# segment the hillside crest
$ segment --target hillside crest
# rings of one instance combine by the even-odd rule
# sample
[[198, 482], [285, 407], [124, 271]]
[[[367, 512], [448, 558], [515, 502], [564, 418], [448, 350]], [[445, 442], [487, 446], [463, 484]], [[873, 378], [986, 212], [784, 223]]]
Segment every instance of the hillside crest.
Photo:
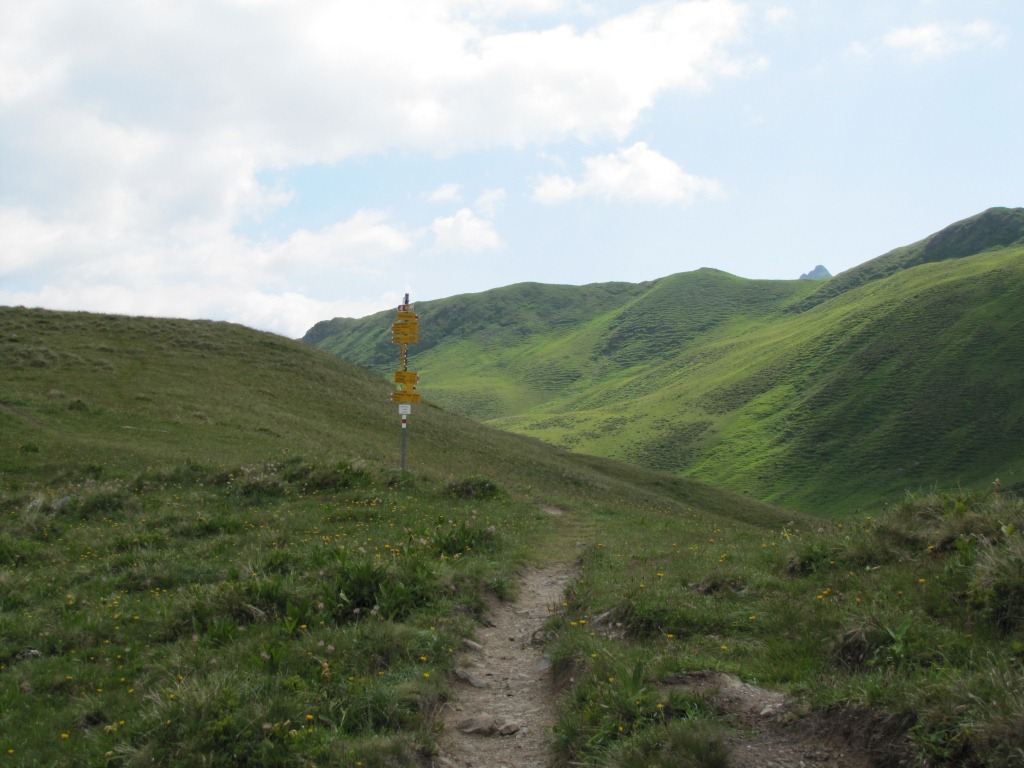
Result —
[[[1012, 362], [1024, 359], [1024, 322], [1017, 297], [1024, 294], [1024, 209], [993, 208], [827, 280], [750, 280], [706, 268], [640, 284], [613, 283], [575, 287], [525, 284], [416, 304], [421, 318], [421, 343], [411, 350], [424, 397], [472, 418], [573, 449], [698, 478], [761, 498], [816, 513], [870, 504], [953, 477], [965, 485], [990, 483], [994, 477], [1024, 482], [1013, 462], [1024, 439], [1024, 371]], [[388, 334], [392, 312], [357, 320], [339, 319], [319, 325], [306, 341], [389, 377], [395, 353]]]
[[900, 247], [837, 275], [816, 292], [794, 307], [794, 311], [805, 311], [829, 299], [866, 283], [886, 277], [898, 271], [923, 264], [964, 258], [993, 249], [1024, 243], [1024, 208], [993, 207], [983, 212], [954, 223], [935, 233], [911, 245]]

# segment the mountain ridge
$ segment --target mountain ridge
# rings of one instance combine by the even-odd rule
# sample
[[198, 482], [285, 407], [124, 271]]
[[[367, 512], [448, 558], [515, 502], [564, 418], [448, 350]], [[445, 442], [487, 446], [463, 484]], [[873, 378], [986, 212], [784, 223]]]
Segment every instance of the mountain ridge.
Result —
[[803, 311], [843, 292], [872, 281], [886, 277], [900, 270], [923, 264], [967, 257], [988, 249], [1024, 243], [1024, 208], [992, 207], [980, 213], [949, 225], [941, 230], [915, 243], [897, 248], [843, 272], [826, 282], [818, 291], [796, 307], [793, 311]]
[[[1024, 376], [1010, 361], [1024, 359], [1024, 321], [1012, 296], [1024, 292], [1024, 209], [991, 209], [919, 241], [824, 282], [747, 280], [710, 268], [672, 275], [640, 285], [587, 286], [587, 297], [577, 300], [575, 287], [522, 284], [474, 295], [418, 304], [423, 344], [410, 349], [426, 397], [465, 415], [573, 449], [698, 478], [777, 503], [816, 513], [853, 509], [955, 476], [965, 484], [990, 482], [994, 476], [1022, 479], [1016, 458], [1024, 435], [1024, 418], [1019, 392], [1024, 391]], [[336, 325], [346, 331], [320, 339], [318, 346], [388, 376], [395, 352], [388, 336], [390, 312]], [[473, 303], [486, 305], [489, 315], [467, 311]]]
[[799, 279], [804, 280], [825, 280], [831, 278], [832, 276], [828, 269], [820, 264], [814, 267], [810, 272], [801, 274]]

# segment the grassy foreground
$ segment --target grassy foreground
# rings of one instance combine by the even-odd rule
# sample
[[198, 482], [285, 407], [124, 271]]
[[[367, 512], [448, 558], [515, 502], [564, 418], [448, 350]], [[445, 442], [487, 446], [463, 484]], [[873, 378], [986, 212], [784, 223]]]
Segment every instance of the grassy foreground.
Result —
[[[0, 309], [0, 765], [392, 766], [426, 764], [434, 747], [437, 707], [449, 697], [451, 653], [479, 621], [488, 599], [514, 596], [517, 570], [525, 561], [576, 561], [580, 571], [550, 629], [549, 651], [564, 686], [552, 757], [553, 765], [724, 765], [723, 735], [731, 727], [701, 695], [681, 693], [671, 682], [685, 671], [715, 669], [796, 694], [807, 712], [856, 714], [877, 735], [879, 760], [907, 749], [926, 764], [1013, 766], [1024, 760], [1024, 503], [1001, 488], [903, 499], [873, 514], [833, 522], [797, 515], [710, 486], [553, 449], [538, 442], [488, 429], [427, 406], [414, 411], [410, 438], [411, 472], [395, 470], [396, 434], [386, 384], [321, 352], [235, 326]], [[558, 505], [566, 514], [551, 518], [539, 504]]]
[[845, 728], [851, 743], [871, 749], [877, 765], [899, 765], [902, 758], [924, 765], [1017, 766], [1024, 761], [1024, 500], [992, 490], [981, 494], [943, 493], [908, 498], [874, 516], [820, 524], [797, 521], [774, 529], [710, 516], [695, 508], [683, 512], [655, 507], [622, 515], [611, 508], [593, 513], [598, 536], [583, 556], [580, 577], [567, 594], [565, 613], [554, 621], [557, 638], [551, 652], [557, 668], [575, 681], [556, 729], [557, 765], [721, 765], [707, 741], [692, 762], [679, 762], [680, 738], [696, 726], [704, 735], [715, 718], [701, 697], [682, 696], [670, 683], [687, 671], [711, 669], [732, 673], [749, 683], [793, 692], [835, 732]]
[[430, 715], [447, 694], [448, 656], [481, 615], [488, 592], [508, 596], [520, 536], [541, 516], [505, 499], [475, 499], [495, 492], [490, 483], [435, 484], [396, 477], [381, 482], [363, 467], [343, 464], [325, 467], [294, 460], [280, 465], [215, 469], [193, 464], [143, 471], [127, 482], [87, 476], [3, 497], [3, 531], [0, 535], [0, 642], [2, 750], [17, 765], [408, 765], [430, 749]]

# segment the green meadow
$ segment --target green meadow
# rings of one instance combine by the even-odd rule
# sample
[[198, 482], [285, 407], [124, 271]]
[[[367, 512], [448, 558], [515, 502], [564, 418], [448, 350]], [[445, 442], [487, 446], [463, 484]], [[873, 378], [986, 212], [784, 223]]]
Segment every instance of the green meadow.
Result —
[[[0, 764], [15, 766], [427, 766], [436, 748], [439, 707], [453, 696], [452, 655], [484, 618], [489, 599], [513, 600], [523, 565], [568, 562], [577, 573], [544, 636], [558, 686], [558, 719], [552, 734], [551, 765], [629, 766], [725, 764], [721, 744], [738, 725], [721, 716], [707, 697], [672, 685], [684, 673], [714, 669], [795, 697], [794, 717], [862, 724], [849, 738], [872, 742], [879, 764], [897, 754], [927, 765], [1014, 766], [1024, 761], [1024, 503], [1010, 483], [991, 480], [968, 491], [950, 483], [829, 519], [784, 509], [689, 478], [575, 452], [478, 423], [430, 403], [412, 407], [406, 472], [398, 470], [399, 422], [385, 379], [310, 346], [230, 324], [0, 308]], [[551, 360], [579, 346], [550, 337]], [[746, 320], [756, 350], [761, 321], [755, 308]], [[794, 301], [810, 289], [776, 288]], [[565, 510], [554, 518], [541, 505]]]
[[[954, 485], [977, 490], [1000, 478], [1007, 486], [1024, 483], [1020, 447], [1024, 438], [1024, 317], [1018, 303], [1024, 292], [1024, 209], [991, 209], [823, 282], [750, 280], [709, 269], [673, 275], [649, 283], [560, 286], [525, 284], [417, 304], [424, 328], [416, 362], [430, 400], [463, 415], [577, 451], [697, 479], [807, 513], [836, 519], [903, 496]], [[357, 320], [337, 319], [318, 324], [305, 335], [306, 342], [390, 376], [389, 312]]]

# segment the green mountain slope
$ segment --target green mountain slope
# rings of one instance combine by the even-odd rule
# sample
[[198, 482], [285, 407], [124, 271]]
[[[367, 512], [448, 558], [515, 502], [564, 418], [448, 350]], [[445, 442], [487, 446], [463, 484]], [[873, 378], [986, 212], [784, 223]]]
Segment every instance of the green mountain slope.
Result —
[[[303, 344], [234, 324], [47, 311], [0, 306], [0, 481], [10, 486], [83, 474], [104, 477], [117, 472], [132, 474], [145, 467], [190, 461], [213, 465], [259, 464], [268, 461], [361, 462], [398, 469], [401, 427], [396, 407], [388, 400], [389, 385], [373, 373]], [[552, 487], [564, 483], [575, 498], [623, 483], [631, 495], [648, 493], [641, 489], [649, 482], [686, 497], [686, 487], [712, 507], [729, 510], [732, 503], [755, 518], [771, 507], [689, 481], [678, 481], [600, 459], [571, 454], [532, 438], [494, 429], [431, 405], [417, 406], [409, 420], [408, 470], [441, 477], [500, 476], [505, 487], [528, 494], [535, 487], [545, 503], [555, 503]]]
[[[523, 285], [417, 305], [423, 343], [410, 350], [426, 397], [468, 416], [579, 451], [699, 478], [751, 495], [817, 513], [836, 513], [953, 479], [968, 485], [1024, 479], [1021, 450], [1024, 440], [1024, 318], [1019, 305], [1024, 286], [1024, 209], [993, 209], [827, 281], [753, 281], [705, 268], [643, 284], [582, 287]], [[387, 335], [392, 312], [356, 320], [338, 320], [318, 325], [305, 340], [388, 376], [397, 355]]]
[[[492, 428], [427, 404], [412, 409], [409, 472], [397, 471], [398, 417], [380, 377], [306, 345], [235, 325], [0, 308], [0, 753], [11, 766], [428, 766], [437, 763], [441, 712], [459, 701], [458, 649], [487, 619], [491, 605], [514, 598], [525, 566], [568, 583], [538, 638], [562, 691], [550, 736], [553, 763], [594, 765], [679, 765], [681, 755], [722, 764], [728, 751], [750, 760], [748, 707], [723, 713], [714, 689], [739, 677], [760, 703], [752, 710], [772, 747], [911, 763], [939, 762], [1010, 768], [1024, 756], [1021, 650], [1024, 499], [996, 483], [984, 493], [941, 492], [906, 500], [887, 512], [834, 523], [784, 510], [704, 483], [561, 449], [535, 439]], [[799, 382], [826, 345], [854, 344], [865, 371], [888, 364], [872, 326], [898, 337], [923, 319], [900, 311], [917, 290], [942, 303], [950, 286], [970, 283], [983, 310], [994, 270], [1004, 283], [1016, 273], [992, 252], [972, 263], [972, 276], [944, 262], [926, 285], [909, 279], [893, 295], [879, 281], [863, 287], [891, 297], [872, 305], [848, 292], [833, 316], [822, 307], [791, 317], [783, 309], [807, 294], [786, 284], [759, 285], [708, 270], [635, 288], [593, 289], [589, 321], [538, 304], [537, 316], [564, 316], [567, 334], [546, 334], [538, 321], [533, 347], [503, 351], [568, 366], [602, 344], [609, 372], [591, 393], [577, 377], [571, 397], [611, 421], [644, 398], [666, 404], [664, 391], [704, 409], [712, 433], [752, 406], [772, 425], [774, 389], [844, 395], [840, 362], [809, 384]], [[651, 299], [658, 291], [712, 300], [699, 324]], [[683, 350], [674, 362], [648, 366], [642, 357], [669, 327]], [[995, 312], [955, 312], [952, 326], [990, 328]], [[634, 321], [637, 331], [616, 346], [611, 317]], [[692, 394], [680, 386], [679, 360], [688, 368], [705, 387]], [[564, 290], [524, 287], [515, 300], [567, 295]], [[663, 379], [636, 398], [628, 383], [649, 376]], [[765, 701], [785, 702], [785, 717], [764, 717]], [[759, 366], [759, 357], [789, 361], [793, 370]], [[738, 295], [736, 311], [715, 315], [720, 303]], [[1000, 334], [1020, 329], [1004, 316]]]
[[686, 539], [710, 525], [760, 539], [793, 522], [793, 514], [699, 483], [566, 452], [533, 439], [497, 430], [430, 406], [416, 407], [409, 430], [409, 472], [397, 471], [400, 425], [386, 385], [375, 375], [304, 344], [229, 324], [0, 308], [0, 752], [11, 766], [114, 765], [139, 766], [429, 765], [438, 729], [437, 714], [451, 694], [452, 653], [483, 616], [490, 600], [514, 595], [517, 569], [527, 560], [573, 560], [598, 524], [644, 514]]

